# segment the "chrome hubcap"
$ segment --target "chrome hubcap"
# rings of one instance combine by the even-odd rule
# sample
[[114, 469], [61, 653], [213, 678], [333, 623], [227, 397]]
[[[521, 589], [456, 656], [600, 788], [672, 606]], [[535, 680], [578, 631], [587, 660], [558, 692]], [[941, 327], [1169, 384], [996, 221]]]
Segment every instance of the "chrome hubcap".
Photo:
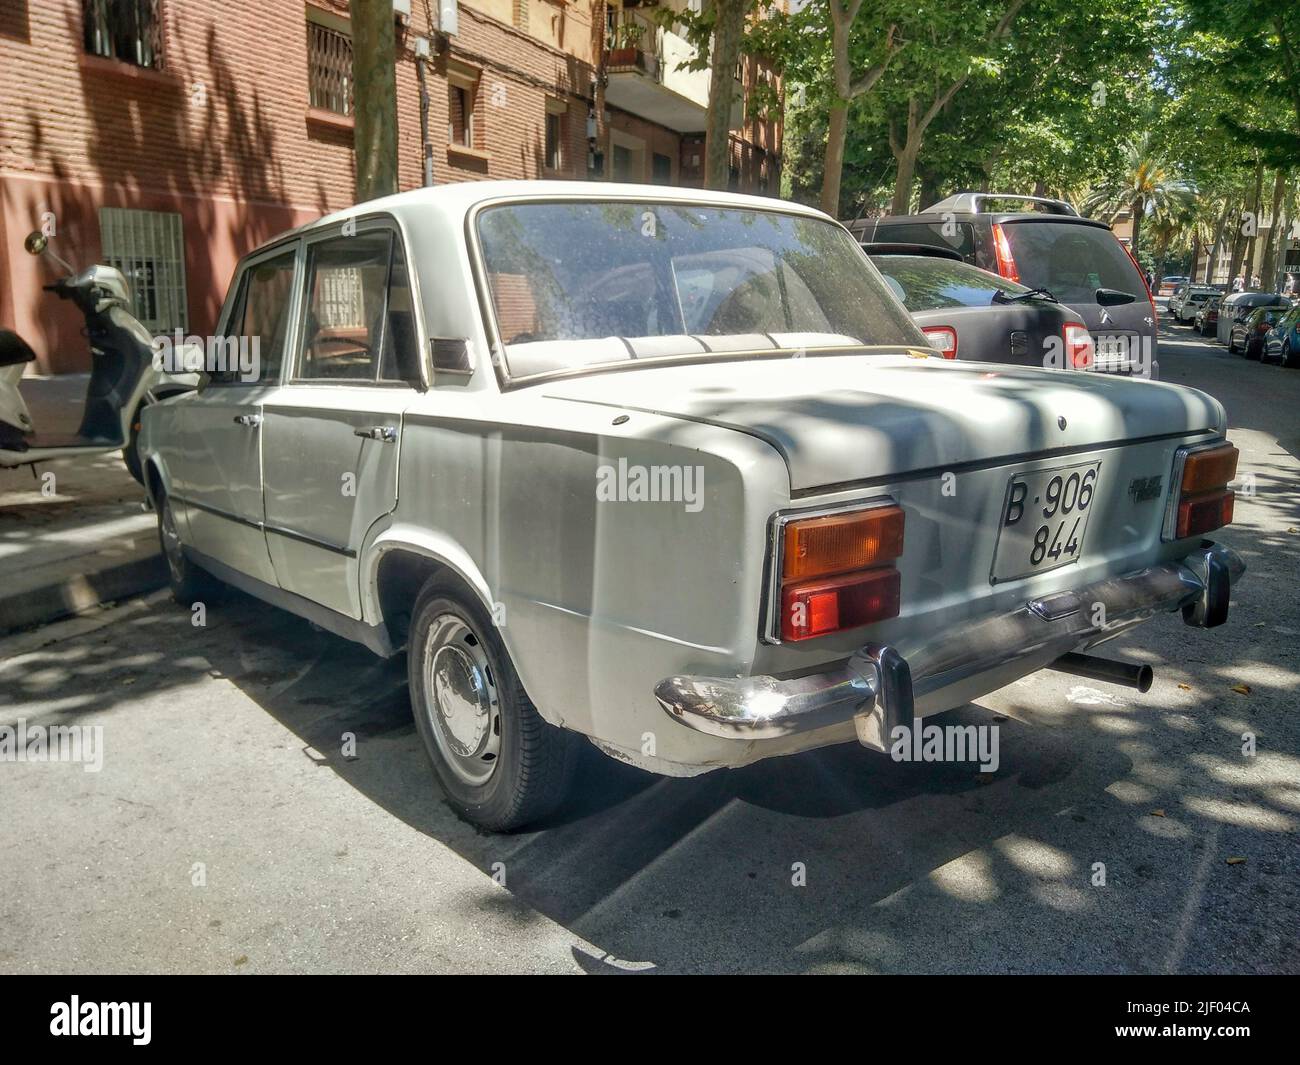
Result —
[[468, 626], [456, 615], [444, 614], [436, 618], [429, 628], [423, 647], [425, 711], [431, 723], [434, 739], [447, 764], [460, 779], [471, 785], [481, 786], [493, 775], [500, 749], [500, 712], [496, 684], [482, 643]]
[[169, 500], [165, 500], [163, 504], [160, 524], [164, 554], [172, 577], [177, 581], [182, 580], [182, 571], [181, 567], [183, 556], [180, 538], [176, 528], [174, 517]]

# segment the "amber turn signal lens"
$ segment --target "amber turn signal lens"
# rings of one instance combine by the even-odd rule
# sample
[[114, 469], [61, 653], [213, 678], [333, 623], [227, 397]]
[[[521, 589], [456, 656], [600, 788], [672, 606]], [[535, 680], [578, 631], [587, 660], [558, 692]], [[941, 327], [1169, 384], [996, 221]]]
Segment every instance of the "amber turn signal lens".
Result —
[[1184, 461], [1181, 489], [1182, 495], [1192, 495], [1223, 488], [1232, 481], [1236, 474], [1239, 452], [1233, 445], [1225, 445], [1221, 447], [1190, 453]]
[[1202, 534], [1230, 524], [1233, 517], [1235, 498], [1233, 491], [1215, 491], [1206, 494], [1188, 497], [1181, 500], [1178, 507], [1176, 535], [1179, 539]]
[[866, 573], [787, 585], [782, 590], [782, 611], [781, 636], [784, 641], [798, 641], [866, 625], [897, 616], [899, 612], [901, 577], [895, 567], [883, 567]]
[[792, 521], [784, 527], [783, 580], [799, 580], [861, 570], [886, 563], [900, 556], [903, 549], [904, 513], [897, 505]]

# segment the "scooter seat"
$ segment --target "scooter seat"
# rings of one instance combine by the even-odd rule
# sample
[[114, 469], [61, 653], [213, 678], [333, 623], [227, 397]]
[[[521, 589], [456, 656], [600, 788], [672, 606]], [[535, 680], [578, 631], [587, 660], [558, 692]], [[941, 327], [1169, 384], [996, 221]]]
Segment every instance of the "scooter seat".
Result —
[[7, 329], [0, 329], [0, 366], [6, 366], [33, 361], [37, 358], [34, 350], [14, 331]]

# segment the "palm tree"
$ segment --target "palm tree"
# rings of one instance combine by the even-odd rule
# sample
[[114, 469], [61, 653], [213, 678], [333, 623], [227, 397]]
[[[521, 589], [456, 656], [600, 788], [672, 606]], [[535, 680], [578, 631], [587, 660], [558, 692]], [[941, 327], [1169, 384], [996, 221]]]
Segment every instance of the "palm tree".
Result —
[[1194, 202], [1197, 194], [1194, 184], [1177, 175], [1171, 164], [1152, 150], [1148, 133], [1123, 146], [1121, 164], [1117, 174], [1089, 196], [1084, 205], [1085, 212], [1090, 214], [1096, 211], [1109, 214], [1111, 224], [1127, 209], [1133, 218], [1131, 249], [1137, 255], [1140, 228], [1145, 217], [1167, 224], [1188, 212]]

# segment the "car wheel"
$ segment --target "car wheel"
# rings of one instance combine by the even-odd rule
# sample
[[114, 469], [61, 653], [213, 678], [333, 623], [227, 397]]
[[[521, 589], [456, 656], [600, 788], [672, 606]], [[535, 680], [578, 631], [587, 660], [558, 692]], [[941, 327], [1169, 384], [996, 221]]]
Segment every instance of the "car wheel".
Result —
[[420, 594], [413, 611], [408, 644], [408, 674], [413, 715], [434, 772], [450, 805], [463, 819], [490, 831], [508, 831], [542, 819], [559, 807], [569, 790], [581, 737], [546, 723], [529, 699], [493, 623], [478, 602], [433, 577]]
[[141, 485], [145, 484], [142, 465], [138, 449], [143, 403], [136, 410], [128, 427], [127, 438], [122, 449], [124, 463], [132, 477]]
[[1236, 353], [1236, 347], [1232, 334], [1230, 333], [1227, 343], [1227, 349], [1229, 353]]
[[213, 602], [220, 598], [225, 588], [217, 579], [196, 565], [184, 554], [178, 528], [170, 501], [165, 492], [161, 492], [155, 503], [158, 516], [160, 546], [167, 566], [169, 586], [174, 599], [180, 604], [188, 607], [200, 602]]
[[1243, 355], [1247, 360], [1258, 361], [1263, 361], [1261, 352], [1259, 347], [1252, 339], [1247, 339], [1243, 346]]

